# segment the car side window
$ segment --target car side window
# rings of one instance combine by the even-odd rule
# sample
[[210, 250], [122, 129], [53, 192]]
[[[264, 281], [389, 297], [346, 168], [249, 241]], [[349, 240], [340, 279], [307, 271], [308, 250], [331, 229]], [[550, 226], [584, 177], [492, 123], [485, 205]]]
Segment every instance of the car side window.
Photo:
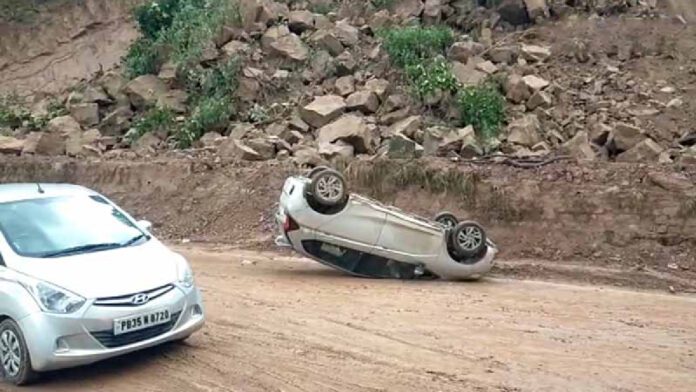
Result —
[[0, 266], [6, 266], [3, 258], [1, 252], [0, 255]]

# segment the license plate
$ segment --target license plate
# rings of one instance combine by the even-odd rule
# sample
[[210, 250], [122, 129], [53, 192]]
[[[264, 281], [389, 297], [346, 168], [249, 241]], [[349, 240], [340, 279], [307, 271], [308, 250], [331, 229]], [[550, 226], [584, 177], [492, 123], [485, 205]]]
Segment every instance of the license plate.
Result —
[[142, 314], [127, 317], [114, 320], [114, 335], [119, 335], [144, 329], [169, 322], [171, 319], [171, 312], [167, 309], [161, 309]]

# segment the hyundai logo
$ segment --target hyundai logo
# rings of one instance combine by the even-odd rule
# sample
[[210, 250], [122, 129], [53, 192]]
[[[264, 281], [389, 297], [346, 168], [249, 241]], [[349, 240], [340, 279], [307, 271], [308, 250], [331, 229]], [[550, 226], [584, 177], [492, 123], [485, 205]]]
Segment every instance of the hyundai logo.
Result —
[[134, 295], [131, 299], [131, 303], [135, 305], [141, 305], [146, 303], [150, 300], [149, 295], [144, 293]]

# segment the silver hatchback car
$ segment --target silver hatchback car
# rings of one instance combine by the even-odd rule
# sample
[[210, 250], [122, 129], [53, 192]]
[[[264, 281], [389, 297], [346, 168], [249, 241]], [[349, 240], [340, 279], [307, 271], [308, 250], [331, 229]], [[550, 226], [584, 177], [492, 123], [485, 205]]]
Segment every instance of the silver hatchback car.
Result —
[[80, 186], [60, 184], [0, 184], [0, 378], [17, 385], [27, 384], [40, 372], [87, 364], [167, 342], [185, 339], [204, 325], [204, 310], [201, 295], [194, 282], [192, 270], [184, 257], [170, 250], [151, 234], [149, 222], [135, 220], [103, 195]]

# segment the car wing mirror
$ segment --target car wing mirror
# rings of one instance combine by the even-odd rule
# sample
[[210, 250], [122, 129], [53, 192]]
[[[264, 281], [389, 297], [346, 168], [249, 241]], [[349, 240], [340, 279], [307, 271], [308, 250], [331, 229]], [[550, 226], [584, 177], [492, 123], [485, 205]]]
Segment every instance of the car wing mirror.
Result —
[[146, 220], [140, 220], [137, 222], [140, 227], [146, 231], [150, 232], [152, 228], [152, 224], [150, 221]]

